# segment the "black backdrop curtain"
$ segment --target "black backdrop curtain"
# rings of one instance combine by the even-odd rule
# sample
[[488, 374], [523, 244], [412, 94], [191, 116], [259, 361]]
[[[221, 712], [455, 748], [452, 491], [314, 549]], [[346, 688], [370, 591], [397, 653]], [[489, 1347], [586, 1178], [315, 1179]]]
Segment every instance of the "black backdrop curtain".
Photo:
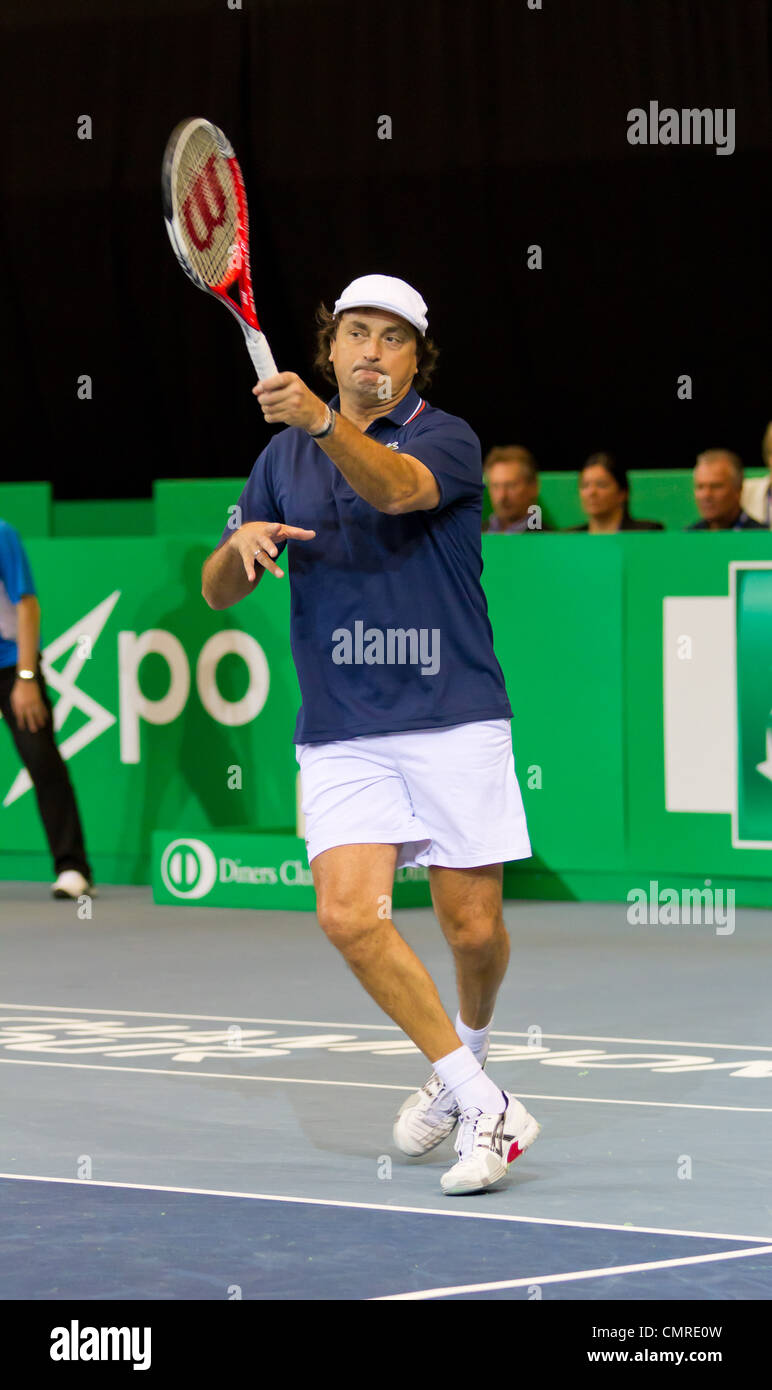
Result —
[[[332, 302], [350, 278], [375, 271], [402, 276], [422, 291], [441, 356], [430, 400], [470, 421], [484, 447], [513, 441], [531, 446], [543, 468], [577, 468], [592, 449], [615, 448], [630, 467], [691, 466], [697, 449], [723, 444], [757, 465], [761, 434], [772, 413], [770, 158], [770, 7], [766, 0], [550, 0], [534, 10], [526, 0], [390, 0], [387, 5], [336, 0], [201, 0], [5, 1], [2, 80], [5, 121], [0, 232], [8, 360], [4, 368], [4, 478], [53, 478], [57, 497], [148, 495], [152, 478], [245, 474], [270, 434], [250, 393], [254, 378], [237, 325], [186, 281], [171, 255], [160, 213], [159, 168], [166, 137], [181, 116], [205, 114], [229, 132], [244, 167], [250, 200], [257, 306], [277, 360], [328, 394], [312, 374], [314, 308]], [[629, 145], [627, 112], [652, 101], [663, 107], [735, 110], [735, 148]], [[681, 373], [693, 378], [693, 400], [676, 398]], [[543, 269], [527, 269], [527, 247], [542, 247]], [[91, 116], [92, 140], [77, 139], [78, 117]], [[77, 381], [92, 377], [93, 400], [78, 400]], [[378, 139], [378, 118], [391, 117], [392, 139]]]

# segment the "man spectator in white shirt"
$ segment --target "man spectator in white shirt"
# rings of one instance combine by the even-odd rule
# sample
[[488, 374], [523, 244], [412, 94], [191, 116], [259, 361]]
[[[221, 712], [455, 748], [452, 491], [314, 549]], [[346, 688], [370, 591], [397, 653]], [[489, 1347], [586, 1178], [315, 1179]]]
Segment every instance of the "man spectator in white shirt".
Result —
[[767, 528], [772, 528], [772, 420], [767, 425], [762, 441], [762, 457], [768, 473], [760, 478], [748, 479], [744, 482], [742, 493], [742, 505], [746, 513]]

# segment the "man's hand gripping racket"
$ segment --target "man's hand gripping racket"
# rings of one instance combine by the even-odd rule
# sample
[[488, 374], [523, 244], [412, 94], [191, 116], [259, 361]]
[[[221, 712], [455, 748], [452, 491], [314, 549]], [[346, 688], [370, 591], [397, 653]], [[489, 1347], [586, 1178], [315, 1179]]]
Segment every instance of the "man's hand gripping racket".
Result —
[[[162, 169], [163, 211], [168, 234], [178, 262], [195, 285], [221, 301], [239, 322], [259, 380], [278, 374], [268, 343], [257, 320], [251, 277], [248, 232], [248, 212], [244, 181], [233, 150], [223, 131], [202, 117], [183, 120], [173, 131], [166, 146]], [[237, 286], [238, 301], [227, 291]]]

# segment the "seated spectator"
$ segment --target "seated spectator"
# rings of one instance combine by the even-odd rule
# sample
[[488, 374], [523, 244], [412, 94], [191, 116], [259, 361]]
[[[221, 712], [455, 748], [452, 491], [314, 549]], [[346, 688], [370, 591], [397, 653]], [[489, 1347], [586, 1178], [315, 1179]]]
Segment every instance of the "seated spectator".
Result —
[[534, 457], [528, 449], [518, 446], [499, 446], [490, 450], [484, 462], [483, 471], [493, 512], [483, 524], [483, 531], [491, 533], [519, 533], [553, 529], [542, 524], [541, 508], [536, 503], [539, 491], [538, 469]]
[[767, 475], [760, 478], [748, 479], [744, 482], [741, 499], [742, 506], [748, 515], [759, 522], [767, 528], [772, 528], [772, 420], [766, 429], [762, 442], [762, 458], [768, 470]]
[[598, 534], [622, 531], [659, 531], [664, 529], [661, 522], [632, 519], [629, 510], [630, 488], [626, 469], [609, 453], [593, 453], [587, 460], [580, 473], [579, 480], [580, 501], [588, 520], [586, 524], [566, 529], [570, 531]]
[[735, 453], [722, 449], [711, 449], [699, 454], [694, 471], [694, 488], [696, 505], [702, 519], [685, 529], [690, 531], [705, 530], [737, 530], [742, 529], [759, 530], [767, 528], [743, 510], [741, 501], [744, 477], [743, 463]]

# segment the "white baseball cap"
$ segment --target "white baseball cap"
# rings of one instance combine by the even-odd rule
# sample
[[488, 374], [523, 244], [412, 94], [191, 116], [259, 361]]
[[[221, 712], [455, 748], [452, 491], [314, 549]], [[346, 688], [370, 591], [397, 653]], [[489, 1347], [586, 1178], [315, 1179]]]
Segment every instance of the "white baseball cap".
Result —
[[335, 315], [354, 308], [371, 307], [393, 311], [416, 328], [424, 336], [428, 327], [427, 306], [419, 293], [403, 280], [393, 277], [375, 274], [357, 278], [349, 284], [335, 303], [333, 311]]

